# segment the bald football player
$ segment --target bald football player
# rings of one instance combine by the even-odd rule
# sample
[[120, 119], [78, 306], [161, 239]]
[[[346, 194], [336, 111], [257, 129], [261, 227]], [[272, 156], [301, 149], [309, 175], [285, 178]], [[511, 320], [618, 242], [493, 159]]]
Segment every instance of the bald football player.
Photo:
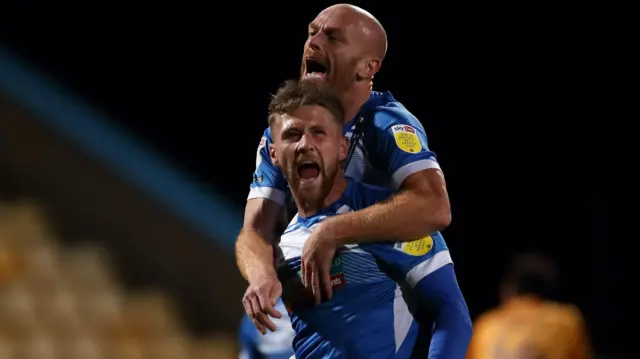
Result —
[[[331, 263], [337, 248], [349, 244], [382, 242], [392, 238], [402, 241], [419, 241], [447, 227], [451, 220], [450, 207], [444, 177], [435, 155], [428, 147], [426, 134], [421, 122], [388, 92], [373, 91], [373, 79], [380, 69], [387, 50], [387, 34], [378, 20], [365, 10], [348, 4], [338, 4], [325, 9], [309, 24], [307, 40], [304, 47], [300, 77], [300, 81], [320, 81], [332, 88], [339, 95], [345, 114], [345, 135], [350, 139], [348, 154], [342, 168], [347, 176], [366, 183], [397, 190], [396, 194], [387, 200], [364, 209], [325, 219], [306, 241], [302, 255], [303, 283], [313, 292], [317, 302], [333, 295], [330, 276]], [[243, 299], [245, 309], [258, 329], [264, 333], [275, 328], [268, 316], [279, 318], [281, 314], [273, 307], [283, 292], [275, 268], [273, 246], [277, 240], [274, 231], [287, 201], [288, 192], [286, 177], [271, 161], [269, 149], [273, 141], [272, 133], [266, 129], [257, 150], [256, 166], [245, 211], [244, 226], [238, 238], [236, 248], [238, 266], [249, 283], [249, 287]], [[306, 163], [298, 168], [298, 175], [311, 183], [321, 176], [318, 164]], [[436, 330], [434, 340], [442, 341], [457, 334], [440, 331]], [[470, 336], [470, 332], [459, 333], [461, 339]]]

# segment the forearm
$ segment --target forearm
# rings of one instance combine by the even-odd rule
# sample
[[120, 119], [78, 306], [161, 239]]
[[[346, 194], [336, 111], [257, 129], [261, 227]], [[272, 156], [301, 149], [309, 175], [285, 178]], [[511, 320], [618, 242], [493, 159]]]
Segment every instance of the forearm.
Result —
[[275, 271], [273, 257], [273, 242], [265, 238], [252, 228], [243, 228], [238, 237], [236, 244], [236, 258], [237, 264], [242, 276], [248, 281], [257, 275], [272, 271], [275, 276]]
[[328, 236], [337, 239], [339, 245], [376, 242], [394, 240], [402, 241], [416, 239], [430, 234], [446, 227], [450, 220], [448, 201], [438, 197], [428, 197], [409, 191], [402, 191], [388, 200], [358, 211], [348, 213], [328, 219], [322, 225], [322, 230], [327, 231]]
[[243, 277], [249, 281], [256, 276], [262, 274], [269, 274], [270, 270], [275, 275], [274, 261], [273, 256], [273, 238], [275, 231], [277, 222], [282, 212], [282, 206], [276, 202], [270, 200], [266, 198], [257, 198], [246, 201], [244, 224], [236, 242], [236, 259], [238, 267]]

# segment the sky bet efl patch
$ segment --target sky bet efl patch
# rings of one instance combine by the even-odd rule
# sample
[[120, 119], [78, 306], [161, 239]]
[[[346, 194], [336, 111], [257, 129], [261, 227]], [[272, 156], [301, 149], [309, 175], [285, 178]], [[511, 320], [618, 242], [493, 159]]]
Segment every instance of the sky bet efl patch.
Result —
[[330, 277], [332, 288], [337, 289], [342, 288], [346, 283], [344, 275], [343, 262], [342, 255], [338, 254], [334, 258], [331, 265], [330, 272]]
[[402, 150], [409, 153], [417, 153], [421, 151], [422, 147], [421, 143], [416, 133], [416, 129], [411, 126], [407, 125], [396, 125], [392, 126], [392, 130], [396, 144]]
[[414, 256], [422, 256], [427, 254], [433, 247], [433, 240], [431, 236], [427, 236], [413, 241], [405, 242], [399, 242], [394, 245], [394, 248], [407, 254]]

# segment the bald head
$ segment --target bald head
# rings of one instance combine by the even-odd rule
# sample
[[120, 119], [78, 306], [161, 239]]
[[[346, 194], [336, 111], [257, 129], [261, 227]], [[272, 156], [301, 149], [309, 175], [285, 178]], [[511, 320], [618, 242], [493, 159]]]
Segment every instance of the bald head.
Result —
[[359, 7], [349, 4], [337, 4], [327, 8], [320, 13], [317, 17], [339, 17], [343, 18], [349, 23], [356, 27], [357, 33], [361, 38], [359, 39], [363, 45], [366, 52], [371, 56], [375, 57], [381, 61], [383, 60], [386, 54], [388, 44], [386, 32], [380, 22], [369, 12]]
[[307, 79], [315, 81], [321, 81], [327, 84], [338, 93], [344, 94], [357, 92], [363, 94], [354, 97], [366, 97], [372, 86], [372, 80], [379, 70], [387, 50], [387, 38], [386, 33], [380, 22], [368, 12], [356, 6], [345, 4], [338, 4], [325, 9], [309, 24], [307, 40], [305, 44], [301, 69], [301, 79]]

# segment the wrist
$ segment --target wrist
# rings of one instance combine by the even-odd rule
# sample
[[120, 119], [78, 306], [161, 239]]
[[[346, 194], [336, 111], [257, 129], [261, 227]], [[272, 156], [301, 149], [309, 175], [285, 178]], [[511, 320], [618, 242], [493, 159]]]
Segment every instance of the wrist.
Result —
[[275, 268], [272, 263], [255, 263], [257, 264], [250, 266], [252, 267], [247, 268], [247, 279], [249, 283], [251, 283], [262, 278], [269, 277], [273, 277], [277, 278], [277, 273]]
[[342, 234], [344, 234], [340, 227], [339, 223], [330, 219], [320, 224], [319, 229], [323, 239], [325, 241], [329, 244], [335, 247], [340, 247], [349, 244], [346, 237]]

